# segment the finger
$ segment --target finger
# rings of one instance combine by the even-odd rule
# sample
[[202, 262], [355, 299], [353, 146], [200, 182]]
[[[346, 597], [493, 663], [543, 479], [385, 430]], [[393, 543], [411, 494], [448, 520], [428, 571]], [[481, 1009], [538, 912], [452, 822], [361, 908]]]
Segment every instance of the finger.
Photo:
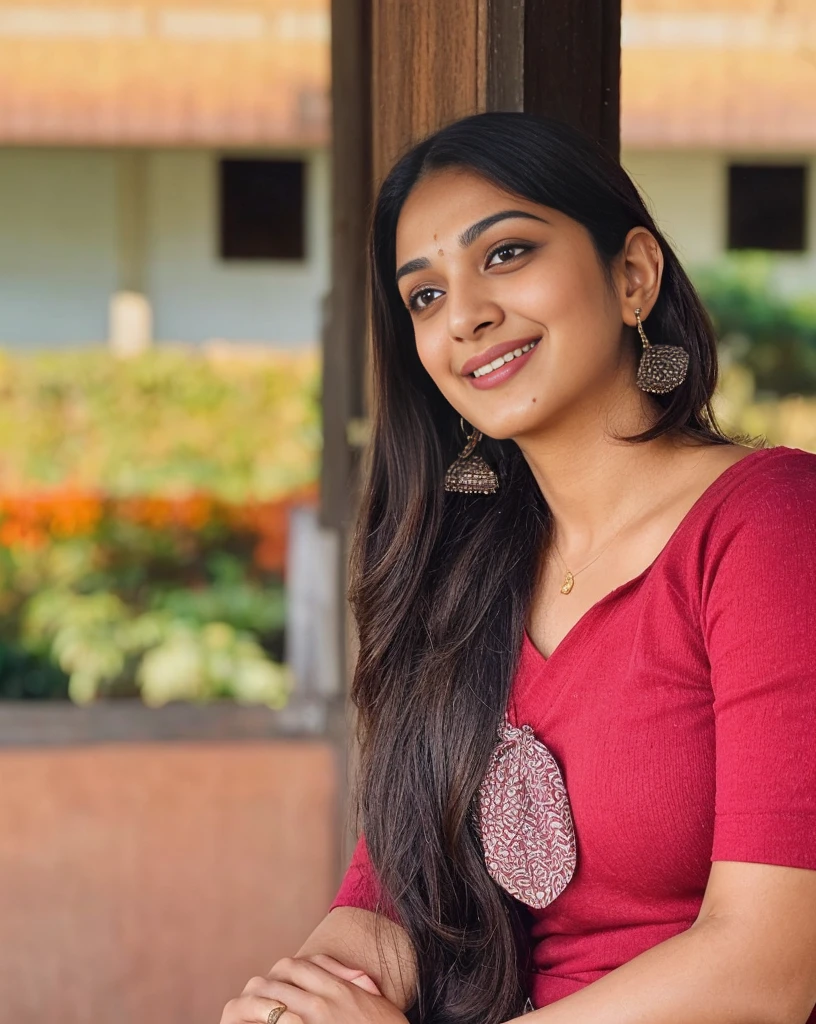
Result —
[[335, 998], [341, 993], [344, 981], [327, 970], [304, 958], [288, 957], [277, 962], [268, 977], [277, 982], [284, 982], [317, 996], [329, 999]]
[[358, 968], [353, 968], [326, 954], [316, 954], [306, 958], [334, 975], [359, 987], [373, 995], [382, 995], [377, 985], [366, 972]]
[[[267, 1024], [272, 1010], [280, 1007], [281, 1003], [276, 1000], [270, 1000], [255, 996], [246, 997], [251, 1000], [249, 1007], [249, 1015], [246, 1020], [252, 1024]], [[278, 1019], [278, 1024], [304, 1024], [303, 1018], [296, 1014], [287, 1006], [286, 1010]]]
[[325, 954], [313, 954], [315, 955], [303, 958], [325, 969], [337, 977], [350, 981], [365, 973], [360, 969], [348, 966], [335, 958]]
[[[321, 1014], [326, 1004], [324, 997], [306, 989], [280, 980], [257, 977], [252, 979], [247, 985], [241, 998], [249, 1000], [255, 999], [266, 1005], [266, 1014], [263, 1018], [263, 1024], [266, 1024], [269, 1012], [276, 1005], [285, 1004], [288, 1012], [281, 1017], [280, 1024], [300, 1024], [299, 1021], [290, 1021], [286, 1014], [290, 1014], [311, 1022], [321, 1019]], [[254, 1022], [255, 1018], [250, 1016], [249, 1020]], [[320, 968], [314, 969], [324, 974]]]
[[351, 979], [350, 983], [360, 988], [369, 994], [382, 997], [382, 993], [376, 983], [366, 974], [362, 974], [358, 979]]
[[[267, 999], [257, 995], [247, 994], [230, 1001], [225, 1007], [220, 1024], [267, 1024], [271, 1011], [281, 1005], [282, 1001], [277, 999]], [[279, 1024], [306, 1024], [302, 1018], [287, 1007], [287, 1011], [279, 1018]]]

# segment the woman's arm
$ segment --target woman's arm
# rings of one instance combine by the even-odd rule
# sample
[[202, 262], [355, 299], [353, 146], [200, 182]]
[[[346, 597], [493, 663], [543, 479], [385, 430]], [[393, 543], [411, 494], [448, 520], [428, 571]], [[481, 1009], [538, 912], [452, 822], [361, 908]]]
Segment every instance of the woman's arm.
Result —
[[403, 929], [386, 917], [358, 907], [338, 906], [332, 910], [314, 930], [295, 956], [279, 960], [266, 975], [251, 978], [240, 995], [226, 1003], [221, 1018], [221, 1024], [243, 1024], [266, 1021], [271, 1010], [283, 1004], [287, 1006], [286, 1020], [304, 1024], [408, 1024], [402, 1010], [412, 1002], [416, 976], [411, 943]]
[[[340, 906], [332, 910], [310, 935], [296, 955], [298, 959], [310, 959], [319, 954], [328, 955], [346, 965], [364, 971], [375, 983], [384, 996], [403, 1011], [413, 1001], [416, 982], [416, 970], [412, 945], [405, 930], [384, 916], [360, 908]], [[274, 976], [275, 967], [268, 976]]]
[[816, 1002], [816, 871], [763, 864], [715, 861], [700, 914], [692, 928], [652, 948], [578, 992], [518, 1020], [527, 1024], [782, 1024], [805, 1024]]

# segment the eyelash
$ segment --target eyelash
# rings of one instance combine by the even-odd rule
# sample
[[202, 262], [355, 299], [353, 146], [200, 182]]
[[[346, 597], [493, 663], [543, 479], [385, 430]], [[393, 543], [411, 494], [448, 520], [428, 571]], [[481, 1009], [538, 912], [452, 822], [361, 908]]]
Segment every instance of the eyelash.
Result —
[[[494, 256], [501, 252], [508, 250], [521, 250], [521, 252], [499, 265], [505, 265], [519, 258], [535, 247], [519, 243], [511, 244], [503, 243], [491, 250], [488, 254], [486, 262], [489, 265]], [[421, 294], [439, 290], [429, 287], [421, 287], [409, 295], [407, 303], [407, 307], [412, 313], [423, 312], [430, 306], [418, 307], [415, 302]]]

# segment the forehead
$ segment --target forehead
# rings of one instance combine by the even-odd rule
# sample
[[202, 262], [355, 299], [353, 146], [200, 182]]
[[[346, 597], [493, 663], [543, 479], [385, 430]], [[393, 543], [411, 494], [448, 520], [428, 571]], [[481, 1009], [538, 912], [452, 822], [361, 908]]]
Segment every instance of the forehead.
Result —
[[459, 234], [473, 223], [491, 214], [510, 207], [544, 216], [553, 221], [555, 211], [508, 192], [473, 172], [462, 169], [446, 169], [432, 172], [417, 183], [405, 201], [398, 220], [396, 234], [397, 263], [401, 263], [413, 257], [423, 255], [427, 249], [435, 244], [453, 246]]

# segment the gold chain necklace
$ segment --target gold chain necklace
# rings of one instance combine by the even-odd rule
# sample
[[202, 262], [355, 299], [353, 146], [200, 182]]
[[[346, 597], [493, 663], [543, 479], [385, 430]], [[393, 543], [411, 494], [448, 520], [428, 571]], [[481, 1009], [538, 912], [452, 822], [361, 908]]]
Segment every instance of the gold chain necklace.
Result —
[[[575, 578], [577, 574], [589, 568], [592, 563], [597, 561], [615, 539], [622, 528], [635, 520], [646, 507], [650, 503], [644, 502], [633, 517], [618, 527], [612, 535], [611, 540], [607, 542], [594, 558], [576, 572], [572, 572], [566, 567], [566, 563], [562, 557], [554, 538], [553, 539], [553, 546], [564, 567], [564, 581], [561, 585], [561, 594], [568, 594], [572, 589], [575, 583]], [[699, 458], [694, 464], [694, 471], [702, 460], [705, 453], [704, 450]]]
[[[553, 540], [553, 545], [564, 568], [565, 572], [564, 581], [560, 588], [560, 593], [566, 595], [572, 591], [574, 584], [575, 577], [594, 563], [604, 552], [606, 548], [602, 549], [602, 551], [586, 565], [574, 573], [567, 568], [566, 564]], [[606, 547], [613, 542], [611, 540]], [[616, 539], [613, 536], [612, 540]]]
[[553, 546], [564, 568], [565, 572], [564, 580], [560, 588], [560, 594], [568, 595], [572, 590], [574, 585], [575, 577], [593, 564], [608, 548], [624, 528], [627, 525], [632, 522], [648, 503], [647, 501], [639, 510], [637, 514], [622, 524], [612, 537], [597, 555], [589, 562], [579, 570], [575, 572], [569, 571], [553, 537], [552, 542]]
[[[553, 537], [552, 542], [553, 546], [564, 568], [565, 572], [564, 580], [559, 592], [566, 595], [572, 591], [574, 584], [575, 577], [593, 564], [607, 549], [617, 537], [624, 527], [632, 522], [643, 510], [648, 505], [648, 501], [643, 504], [635, 515], [624, 523], [620, 527], [600, 552], [588, 563], [575, 573], [568, 569]], [[693, 468], [696, 470], [705, 453], [704, 451], [695, 463]]]

